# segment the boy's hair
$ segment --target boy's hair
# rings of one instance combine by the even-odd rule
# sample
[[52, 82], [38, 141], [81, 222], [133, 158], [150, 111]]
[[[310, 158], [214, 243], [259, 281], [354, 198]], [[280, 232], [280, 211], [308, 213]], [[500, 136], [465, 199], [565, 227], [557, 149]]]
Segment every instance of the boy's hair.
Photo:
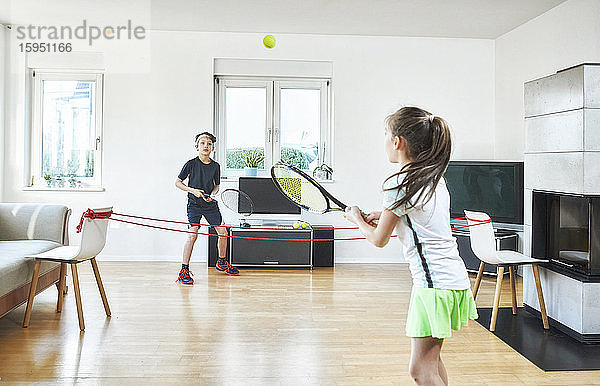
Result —
[[200, 138], [204, 136], [208, 137], [212, 142], [213, 144], [215, 143], [217, 139], [216, 138], [212, 133], [208, 132], [205, 131], [195, 136], [195, 144], [197, 145]]
[[404, 173], [404, 177], [398, 185], [384, 190], [403, 190], [405, 195], [395, 202], [392, 209], [402, 206], [411, 207], [418, 203], [422, 205], [431, 199], [440, 180], [443, 176], [449, 163], [451, 152], [451, 133], [445, 120], [417, 107], [404, 107], [387, 117], [386, 122], [388, 129], [393, 136], [403, 137], [407, 141], [408, 155], [413, 161], [405, 165], [400, 171], [387, 178], [385, 182]]

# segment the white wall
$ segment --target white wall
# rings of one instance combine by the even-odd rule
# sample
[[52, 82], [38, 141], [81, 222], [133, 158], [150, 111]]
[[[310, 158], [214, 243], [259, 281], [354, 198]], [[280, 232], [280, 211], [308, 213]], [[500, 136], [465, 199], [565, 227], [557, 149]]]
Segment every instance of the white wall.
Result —
[[7, 36], [4, 26], [0, 25], [0, 202], [4, 201], [3, 200], [5, 165], [4, 161], [5, 153], [4, 143], [5, 133], [5, 113], [6, 109], [5, 100], [5, 90], [6, 82], [5, 82], [7, 54]]
[[495, 159], [523, 159], [524, 141], [525, 135], [523, 113], [523, 84], [528, 81], [552, 74], [559, 70], [586, 62], [600, 62], [600, 0], [571, 0], [563, 3], [531, 21], [498, 38], [495, 45], [495, 66], [496, 76], [495, 87], [496, 93], [494, 155]]
[[[212, 61], [215, 57], [317, 60], [331, 60], [334, 64], [334, 166], [336, 182], [326, 186], [345, 201], [371, 210], [380, 208], [380, 183], [393, 169], [386, 161], [382, 146], [385, 116], [406, 104], [417, 104], [448, 120], [454, 131], [454, 159], [491, 159], [493, 154], [494, 92], [494, 42], [490, 40], [292, 35], [279, 35], [276, 49], [266, 51], [261, 44], [262, 36], [257, 34], [173, 32], [153, 31], [147, 60], [137, 55], [106, 53], [105, 61], [122, 63], [113, 71], [108, 68], [105, 81], [104, 154], [104, 192], [23, 192], [24, 138], [24, 62], [13, 46], [10, 78], [8, 127], [5, 147], [7, 172], [4, 193], [4, 201], [65, 203], [73, 209], [71, 233], [84, 208], [111, 203], [119, 212], [185, 220], [185, 194], [174, 187], [174, 180], [184, 162], [195, 156], [192, 141], [194, 133], [212, 127]], [[184, 234], [119, 226], [109, 230], [109, 240], [102, 258], [120, 257], [139, 259], [180, 260]], [[395, 240], [381, 251], [361, 241], [336, 243], [336, 261], [402, 261], [400, 248]], [[338, 213], [321, 216], [307, 215], [306, 219], [315, 223], [346, 224]], [[206, 259], [205, 240], [200, 239], [194, 254], [195, 262]], [[124, 69], [139, 66], [139, 74]], [[72, 234], [73, 243], [78, 243], [76, 235]]]

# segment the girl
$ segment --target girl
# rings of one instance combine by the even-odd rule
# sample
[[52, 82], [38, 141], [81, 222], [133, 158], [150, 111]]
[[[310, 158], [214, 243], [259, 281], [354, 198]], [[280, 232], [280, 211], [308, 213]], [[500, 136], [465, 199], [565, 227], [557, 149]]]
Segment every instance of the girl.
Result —
[[344, 216], [357, 226], [369, 242], [378, 247], [386, 246], [395, 227], [399, 239], [403, 246], [405, 259], [409, 262], [413, 285], [406, 326], [407, 336], [411, 337], [411, 356], [409, 368], [410, 374], [416, 383], [422, 385], [448, 385], [446, 370], [440, 356], [443, 340], [451, 336], [451, 331], [467, 325], [468, 320], [477, 318], [476, 308], [470, 288], [470, 283], [465, 266], [458, 253], [456, 242], [451, 233], [449, 213], [449, 194], [443, 177], [450, 159], [451, 147], [450, 131], [444, 120], [416, 107], [404, 107], [388, 117], [386, 123], [385, 149], [390, 162], [400, 164], [400, 171], [384, 180], [384, 210], [365, 215], [358, 207], [349, 207]]

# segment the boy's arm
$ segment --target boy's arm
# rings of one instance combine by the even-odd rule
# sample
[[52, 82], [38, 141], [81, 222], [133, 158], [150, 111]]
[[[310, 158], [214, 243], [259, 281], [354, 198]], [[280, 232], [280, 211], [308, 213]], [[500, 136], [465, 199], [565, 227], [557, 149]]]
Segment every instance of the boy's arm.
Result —
[[201, 197], [204, 198], [204, 194], [203, 196], [204, 191], [200, 189], [193, 188], [186, 185], [183, 182], [180, 178], [177, 178], [175, 184], [176, 187], [186, 192], [190, 192], [191, 193], [195, 196], [199, 198]]
[[213, 177], [214, 179], [214, 185], [215, 183], [213, 190], [211, 194], [213, 195], [217, 193], [219, 193], [218, 192], [220, 188], [220, 181], [221, 171], [220, 166], [217, 162], [217, 167], [215, 173]]

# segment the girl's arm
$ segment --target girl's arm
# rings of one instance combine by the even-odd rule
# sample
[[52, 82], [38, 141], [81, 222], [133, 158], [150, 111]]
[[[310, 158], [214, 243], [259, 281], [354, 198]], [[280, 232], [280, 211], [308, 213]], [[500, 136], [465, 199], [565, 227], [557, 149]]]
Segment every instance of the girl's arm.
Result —
[[386, 209], [383, 210], [376, 226], [371, 225], [365, 221], [361, 211], [357, 207], [348, 207], [344, 215], [348, 220], [358, 226], [359, 230], [367, 239], [370, 243], [377, 247], [382, 248], [387, 244], [396, 225], [399, 220], [399, 217], [391, 211]]

